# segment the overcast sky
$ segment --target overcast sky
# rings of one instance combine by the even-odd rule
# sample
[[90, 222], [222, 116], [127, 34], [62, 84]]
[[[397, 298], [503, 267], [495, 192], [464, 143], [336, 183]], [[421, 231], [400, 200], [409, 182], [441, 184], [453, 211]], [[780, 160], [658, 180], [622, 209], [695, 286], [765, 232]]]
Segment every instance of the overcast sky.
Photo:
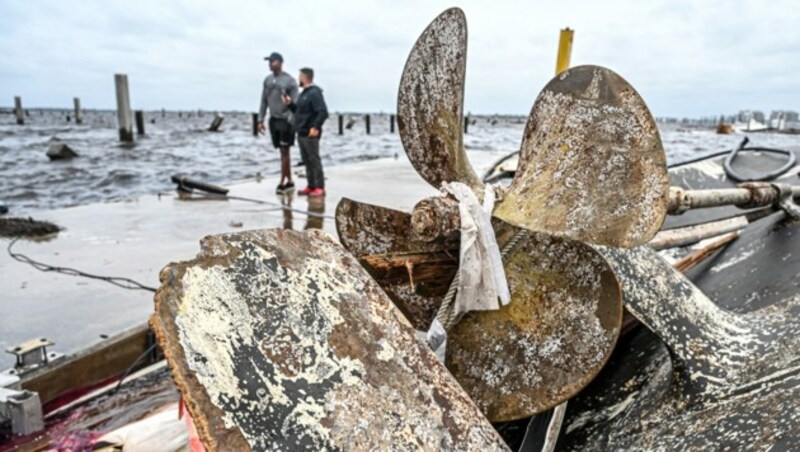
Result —
[[789, 0], [749, 1], [674, 0], [654, 1], [471, 1], [467, 2], [405, 1], [139, 1], [0, 0], [0, 105], [11, 106], [14, 95], [21, 95], [26, 106], [70, 107], [73, 96], [79, 96], [85, 108], [114, 108], [113, 73], [128, 73], [134, 109], [228, 109], [257, 110], [261, 84], [267, 68], [262, 56], [276, 50], [285, 56], [285, 67], [294, 75], [301, 66], [313, 67], [332, 111], [393, 111], [398, 82], [405, 59], [418, 34], [441, 11], [456, 4], [466, 11], [469, 33], [465, 110], [473, 112], [527, 114], [538, 92], [553, 75], [559, 29], [568, 26], [576, 30], [571, 64], [600, 64], [615, 70], [635, 86], [656, 116], [698, 116], [731, 113], [743, 108], [800, 110], [800, 4]]

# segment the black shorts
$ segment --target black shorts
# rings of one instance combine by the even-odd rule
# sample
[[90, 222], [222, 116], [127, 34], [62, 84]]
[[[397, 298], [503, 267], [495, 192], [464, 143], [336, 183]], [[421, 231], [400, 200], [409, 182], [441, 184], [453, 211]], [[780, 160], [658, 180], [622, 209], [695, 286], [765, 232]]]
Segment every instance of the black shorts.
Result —
[[269, 129], [272, 142], [275, 148], [294, 146], [295, 136], [295, 131], [293, 125], [288, 120], [279, 118], [271, 118], [269, 120]]

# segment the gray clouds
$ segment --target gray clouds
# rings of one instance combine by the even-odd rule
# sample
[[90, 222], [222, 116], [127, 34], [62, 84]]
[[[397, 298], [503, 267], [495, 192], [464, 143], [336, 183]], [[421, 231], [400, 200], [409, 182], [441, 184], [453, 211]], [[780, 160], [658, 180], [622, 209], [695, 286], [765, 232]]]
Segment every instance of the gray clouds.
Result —
[[[69, 106], [73, 96], [80, 96], [86, 108], [113, 108], [113, 72], [129, 73], [134, 108], [257, 109], [260, 84], [267, 69], [262, 57], [275, 49], [283, 53], [290, 73], [305, 65], [314, 67], [332, 110], [356, 111], [393, 111], [400, 72], [410, 47], [428, 22], [451, 3], [427, 1], [251, 2], [174, 1], [104, 2], [46, 0], [33, 2], [0, 0], [0, 105], [10, 105], [14, 94], [22, 95], [27, 106]], [[656, 115], [713, 115], [750, 107], [800, 109], [797, 75], [800, 71], [800, 9], [791, 1], [609, 1], [515, 2], [483, 1], [457, 2], [467, 13], [470, 35], [468, 60], [466, 109], [476, 113], [527, 113], [538, 91], [552, 77], [559, 29], [567, 25], [576, 30], [572, 64], [602, 64], [620, 73], [638, 89]]]

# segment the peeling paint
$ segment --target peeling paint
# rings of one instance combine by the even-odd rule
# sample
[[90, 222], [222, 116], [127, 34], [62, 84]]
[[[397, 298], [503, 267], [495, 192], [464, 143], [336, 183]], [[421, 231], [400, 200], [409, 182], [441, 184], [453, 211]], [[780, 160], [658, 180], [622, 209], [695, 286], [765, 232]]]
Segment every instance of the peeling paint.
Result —
[[620, 279], [627, 308], [664, 341], [670, 351], [670, 355], [654, 353], [650, 362], [653, 367], [638, 373], [634, 392], [618, 393], [615, 403], [598, 404], [598, 410], [589, 410], [569, 419], [564, 442], [565, 450], [583, 450], [587, 447], [618, 450], [680, 450], [769, 449], [792, 450], [800, 447], [800, 331], [800, 295], [792, 294], [782, 303], [744, 314], [735, 313], [721, 309], [647, 246], [627, 250], [599, 248]]
[[401, 321], [388, 298], [352, 257], [322, 231], [263, 230], [207, 237], [203, 242], [203, 251], [195, 260], [170, 266], [162, 272], [163, 284], [156, 297], [156, 313], [151, 320], [177, 382], [206, 447], [213, 449], [358, 450], [379, 448], [427, 450], [454, 449], [504, 450], [505, 445], [477, 408], [408, 324]]

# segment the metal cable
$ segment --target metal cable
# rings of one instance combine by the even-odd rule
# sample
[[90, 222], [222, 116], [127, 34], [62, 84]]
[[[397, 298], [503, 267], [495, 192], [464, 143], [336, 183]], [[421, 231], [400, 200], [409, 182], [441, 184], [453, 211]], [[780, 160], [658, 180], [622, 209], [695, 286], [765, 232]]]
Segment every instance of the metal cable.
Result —
[[324, 218], [331, 219], [335, 219], [335, 216], [322, 213], [313, 212], [284, 205], [280, 203], [253, 198], [206, 192], [203, 193], [191, 192], [203, 198], [223, 200], [235, 200], [259, 204], [272, 206], [278, 209], [284, 210], [306, 215], [310, 217]]
[[121, 277], [97, 275], [81, 271], [73, 268], [54, 266], [37, 261], [23, 254], [12, 251], [12, 247], [22, 237], [16, 237], [11, 241], [7, 247], [7, 251], [10, 257], [16, 261], [30, 265], [36, 269], [43, 272], [53, 272], [71, 276], [75, 276], [101, 280], [122, 288], [132, 290], [144, 290], [152, 292], [156, 292], [156, 288], [145, 285], [129, 278]]
[[[446, 331], [456, 324], [459, 319], [454, 316], [454, 300], [460, 280], [459, 273], [457, 272], [450, 285], [441, 305], [437, 313], [436, 318]], [[501, 251], [501, 259], [505, 262], [507, 256], [519, 243], [526, 236], [528, 231], [524, 229], [519, 229], [504, 247]]]

